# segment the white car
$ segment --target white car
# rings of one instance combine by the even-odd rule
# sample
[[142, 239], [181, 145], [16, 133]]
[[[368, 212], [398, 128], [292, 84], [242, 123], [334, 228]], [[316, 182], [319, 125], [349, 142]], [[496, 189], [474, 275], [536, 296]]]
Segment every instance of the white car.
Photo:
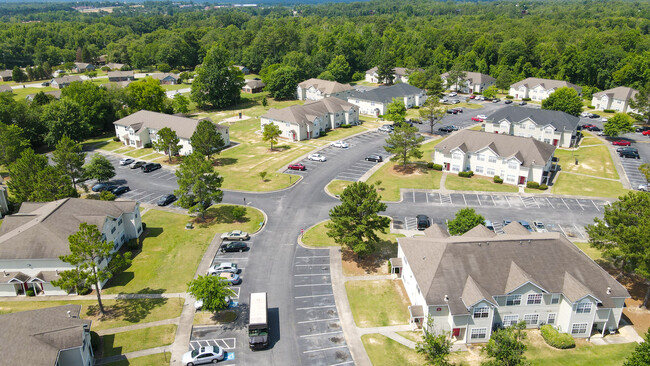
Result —
[[649, 185], [647, 184], [641, 184], [638, 186], [638, 190], [648, 192], [649, 188]]
[[602, 119], [601, 117], [601, 122], [605, 123], [608, 122], [608, 118], [604, 117]]
[[337, 141], [331, 144], [332, 147], [343, 148], [348, 148], [349, 146], [346, 142], [342, 141]]
[[545, 227], [545, 226], [542, 222], [538, 221], [534, 221], [533, 225], [534, 227], [537, 232], [548, 232], [548, 231]]
[[221, 239], [224, 240], [232, 240], [230, 241], [241, 240], [239, 241], [247, 240], [250, 238], [249, 234], [240, 230], [233, 230], [235, 231], [228, 232], [221, 235]]
[[326, 157], [320, 154], [314, 153], [315, 154], [311, 154], [308, 156], [308, 160], [323, 162], [327, 161]]
[[589, 118], [591, 115], [591, 113], [589, 112], [583, 112], [579, 115], [583, 118]]
[[[202, 308], [203, 304], [203, 299], [198, 299], [200, 300], [196, 300], [194, 304], [196, 310], [200, 310]], [[226, 307], [230, 306], [231, 302], [232, 304], [232, 299], [228, 296], [227, 295], [224, 299], [226, 304]]]
[[200, 365], [201, 364], [215, 363], [218, 361], [222, 361], [225, 357], [224, 350], [217, 346], [207, 346], [205, 347], [201, 347], [185, 353], [182, 357], [182, 364], [186, 366]]
[[214, 275], [222, 273], [238, 273], [239, 271], [238, 265], [235, 263], [225, 262], [223, 263], [215, 264], [209, 268], [208, 273], [210, 275]]
[[454, 97], [458, 95], [457, 92], [453, 92], [449, 93], [449, 95], [450, 97]]
[[124, 166], [132, 164], [135, 160], [130, 158], [124, 158], [120, 160], [119, 163], [122, 166]]
[[483, 120], [487, 119], [486, 115], [480, 114], [476, 116], [478, 118]]
[[378, 128], [378, 131], [390, 133], [392, 132], [392, 130], [389, 125], [383, 125]]

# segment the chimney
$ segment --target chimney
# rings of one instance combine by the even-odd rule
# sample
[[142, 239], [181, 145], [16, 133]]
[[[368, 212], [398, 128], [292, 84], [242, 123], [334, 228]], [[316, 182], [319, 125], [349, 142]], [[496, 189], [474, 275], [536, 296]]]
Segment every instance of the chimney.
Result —
[[57, 277], [59, 274], [59, 270], [57, 269], [55, 270]]
[[6, 270], [3, 270], [4, 276], [7, 277], [9, 275]]
[[611, 294], [611, 287], [607, 287], [607, 294]]
[[449, 298], [447, 294], [445, 294], [444, 297], [444, 301], [447, 302], [449, 301]]

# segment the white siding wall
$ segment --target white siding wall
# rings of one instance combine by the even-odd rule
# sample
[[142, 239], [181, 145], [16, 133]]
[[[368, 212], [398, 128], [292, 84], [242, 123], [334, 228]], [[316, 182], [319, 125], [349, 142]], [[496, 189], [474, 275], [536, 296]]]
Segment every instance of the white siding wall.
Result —
[[359, 107], [359, 114], [371, 115], [375, 116], [376, 114], [383, 115], [386, 111], [386, 106], [382, 103], [373, 102], [354, 98], [348, 98], [348, 102], [355, 105]]
[[[468, 322], [466, 335], [466, 339], [467, 343], [481, 343], [486, 342], [489, 340], [493, 322], [493, 319], [495, 314], [493, 305], [492, 305], [486, 301], [482, 301], [470, 308], [470, 316], [466, 317]], [[473, 316], [475, 308], [488, 308], [488, 317], [484, 318], [476, 318]], [[486, 330], [484, 338], [479, 338], [471, 339], [472, 329], [481, 329], [483, 328]]]
[[[580, 338], [588, 337], [591, 335], [591, 331], [596, 312], [597, 307], [596, 302], [593, 298], [587, 297], [572, 305], [571, 313], [571, 317], [569, 327], [565, 332], [571, 333], [572, 328], [574, 324], [587, 324], [585, 333], [576, 334], [572, 334], [573, 337]], [[589, 313], [575, 313], [579, 303], [584, 303], [591, 303], [591, 308]]]
[[16, 296], [16, 292], [14, 284], [11, 284], [4, 283], [0, 284], [0, 297], [11, 296]]

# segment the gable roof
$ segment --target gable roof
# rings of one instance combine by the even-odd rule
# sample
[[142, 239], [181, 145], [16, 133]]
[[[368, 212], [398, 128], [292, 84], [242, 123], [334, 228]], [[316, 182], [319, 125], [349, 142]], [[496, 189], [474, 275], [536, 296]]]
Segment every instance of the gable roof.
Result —
[[391, 86], [382, 86], [366, 91], [353, 91], [348, 98], [348, 100], [352, 99], [356, 99], [376, 102], [381, 103], [391, 103], [394, 98], [402, 98], [411, 95], [422, 94], [423, 90], [405, 83], [399, 83]]
[[140, 130], [140, 128], [149, 128], [157, 130], [167, 127], [175, 131], [178, 137], [186, 139], [190, 139], [198, 124], [199, 120], [156, 112], [141, 110], [137, 112], [114, 122], [114, 125], [129, 126], [133, 128], [136, 132]]
[[[629, 297], [628, 291], [603, 269], [557, 231], [524, 235], [501, 234], [494, 237], [476, 237], [452, 236], [447, 238], [415, 237], [398, 238], [398, 242], [428, 305], [441, 305], [447, 303], [453, 315], [468, 314], [468, 306], [483, 298], [492, 302], [494, 297], [504, 295], [528, 281], [551, 293], [564, 293], [571, 302], [591, 294], [601, 301], [605, 308], [614, 307], [613, 297]], [[445, 295], [449, 296], [445, 302]], [[609, 287], [611, 292], [607, 293]]]
[[80, 69], [84, 69], [91, 65], [88, 63], [79, 62], [75, 62], [75, 67], [79, 68]]
[[106, 218], [117, 218], [124, 213], [133, 213], [137, 205], [135, 201], [105, 201], [71, 198], [67, 198], [58, 201], [39, 203], [24, 203], [17, 214], [6, 216], [0, 229], [0, 259], [32, 259], [57, 258], [61, 255], [70, 254], [68, 237], [78, 231], [81, 222], [97, 225], [101, 232]]
[[83, 81], [79, 75], [67, 75], [62, 77], [56, 78], [53, 79], [52, 82], [55, 82], [60, 85], [63, 84], [69, 84], [73, 82], [81, 82]]
[[155, 79], [159, 80], [163, 80], [169, 77], [175, 79], [173, 80], [178, 80], [179, 76], [179, 75], [174, 74], [170, 73], [155, 73], [150, 75], [148, 75]]
[[129, 77], [133, 78], [134, 76], [134, 72], [132, 71], [109, 71], [107, 74], [108, 78], [123, 77]]
[[322, 116], [328, 113], [335, 113], [352, 109], [358, 110], [358, 107], [352, 104], [335, 97], [328, 97], [317, 101], [313, 101], [300, 105], [295, 105], [281, 109], [272, 108], [262, 117], [275, 120], [287, 122], [301, 126], [311, 125], [316, 117]]
[[13, 70], [7, 70], [9, 69], [2, 71], [0, 71], [0, 77], [12, 77], [13, 75]]
[[[44, 92], [45, 95], [50, 95], [52, 96], [56, 99], [60, 99], [62, 91], [59, 88], [58, 90], [48, 91], [49, 92]], [[26, 97], [26, 99], [33, 100], [33, 99], [37, 93], [33, 93], [35, 94], [28, 94]]]
[[541, 85], [545, 90], [561, 88], [562, 87], [569, 87], [574, 89], [580, 93], [582, 89], [580, 86], [571, 83], [566, 81], [560, 80], [547, 79], [539, 78], [534, 78], [530, 77], [532, 78], [527, 78], [511, 85], [510, 84], [510, 88], [518, 88], [523, 85], [529, 88], [533, 88], [538, 85]]
[[258, 88], [262, 88], [266, 86], [266, 85], [262, 80], [256, 79], [252, 79], [250, 80], [246, 80], [245, 82], [246, 86], [250, 87], [252, 89]]
[[84, 338], [84, 326], [89, 327], [91, 321], [78, 318], [81, 310], [81, 305], [65, 305], [60, 306], [0, 315], [0, 329], [11, 330], [0, 332], [0, 352], [3, 364], [39, 366], [50, 366], [56, 364], [60, 350], [82, 347]]
[[12, 87], [6, 84], [2, 84], [1, 86], [0, 84], [0, 92], [9, 92], [13, 93], [13, 91]]
[[121, 69], [126, 64], [118, 63], [109, 63], [105, 65], [111, 69]]
[[529, 119], [533, 121], [538, 125], [551, 125], [558, 131], [572, 131], [576, 129], [580, 121], [580, 118], [561, 111], [548, 110], [531, 108], [524, 108], [517, 106], [508, 106], [500, 109], [488, 116], [487, 121], [496, 123], [504, 119], [511, 123], [519, 123], [526, 119]]
[[593, 97], [597, 98], [601, 98], [606, 95], [608, 98], [612, 99], [625, 100], [629, 100], [633, 98], [638, 92], [638, 90], [628, 87], [621, 86], [606, 90], [593, 94]]
[[[496, 79], [488, 75], [482, 73], [476, 72], [467, 72], [466, 70], [465, 74], [466, 74], [465, 80], [470, 82], [472, 84], [479, 84], [496, 81]], [[447, 72], [440, 75], [441, 79], [447, 79], [449, 75], [449, 73]]]
[[[424, 71], [423, 69], [419, 68], [415, 69], [411, 69], [400, 67], [394, 67], [394, 72], [396, 76], [406, 76], [410, 74], [411, 72], [416, 71], [420, 71], [420, 72]], [[374, 74], [378, 71], [378, 67], [374, 67], [366, 71], [366, 74]]]
[[497, 235], [496, 233], [490, 230], [483, 225], [478, 225], [473, 228], [462, 235], [464, 237], [469, 237], [467, 238], [476, 237], [492, 237]]
[[335, 81], [324, 80], [315, 78], [311, 78], [302, 82], [297, 85], [303, 89], [307, 89], [312, 86], [316, 89], [320, 91], [325, 94], [331, 95], [331, 94], [355, 89], [351, 85], [339, 83]]
[[449, 237], [450, 235], [446, 229], [445, 229], [440, 225], [436, 223], [432, 225], [428, 228], [423, 231], [424, 235], [428, 237], [442, 238]]
[[522, 137], [503, 134], [497, 134], [480, 131], [468, 130], [461, 130], [442, 141], [435, 148], [436, 151], [448, 154], [457, 147], [466, 152], [474, 153], [488, 146], [501, 157], [506, 158], [515, 157], [526, 167], [530, 167], [534, 165], [543, 166], [552, 157], [555, 150], [555, 146], [537, 140], [531, 137]]

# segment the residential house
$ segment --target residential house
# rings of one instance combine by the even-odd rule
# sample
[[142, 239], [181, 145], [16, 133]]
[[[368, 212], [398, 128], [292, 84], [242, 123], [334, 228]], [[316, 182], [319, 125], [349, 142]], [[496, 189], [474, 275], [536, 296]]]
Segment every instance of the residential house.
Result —
[[94, 366], [94, 355], [92, 349], [90, 332], [91, 320], [80, 319], [81, 305], [68, 305], [49, 307], [0, 315], [0, 329], [5, 330], [0, 333], [0, 352], [3, 365], [56, 366]]
[[342, 84], [335, 81], [324, 80], [315, 78], [311, 78], [298, 84], [297, 89], [297, 99], [302, 100], [320, 100], [329, 97], [337, 97], [343, 100], [347, 100], [347, 97], [355, 90], [350, 84]]
[[179, 84], [179, 75], [174, 74], [170, 73], [156, 73], [149, 76], [153, 77], [155, 79], [159, 80], [161, 85], [172, 85]]
[[405, 83], [401, 83], [390, 86], [382, 86], [365, 91], [352, 91], [347, 101], [359, 107], [360, 114], [372, 115], [376, 116], [385, 114], [388, 104], [392, 103], [394, 99], [403, 101], [407, 109], [417, 106], [418, 107], [422, 106], [427, 97], [426, 92], [423, 90]]
[[0, 92], [6, 92], [13, 93], [13, 88], [10, 86], [6, 84], [1, 84], [0, 87]]
[[[112, 252], [117, 252], [124, 243], [141, 235], [142, 231], [139, 203], [134, 201], [105, 201], [71, 198], [66, 198], [51, 202], [24, 202], [16, 214], [6, 216], [0, 228], [0, 279], [0, 296], [13, 296], [24, 295], [30, 288], [38, 295], [66, 295], [68, 291], [52, 285], [52, 281], [60, 278], [60, 272], [75, 268], [70, 264], [63, 261], [59, 257], [70, 254], [68, 237], [78, 231], [81, 222], [96, 225], [106, 241], [115, 243]], [[105, 267], [107, 263], [102, 262], [99, 267]]]
[[525, 108], [514, 106], [507, 106], [490, 115], [484, 122], [484, 131], [502, 134], [525, 137], [531, 137], [557, 147], [571, 147], [577, 144], [579, 118], [560, 111]]
[[534, 101], [541, 101], [545, 99], [556, 90], [563, 87], [567, 87], [575, 89], [580, 96], [583, 89], [581, 87], [566, 81], [558, 80], [535, 78], [527, 78], [523, 80], [513, 84], [510, 86], [509, 95], [517, 99], [521, 99], [528, 98]]
[[435, 146], [433, 163], [442, 165], [444, 170], [456, 173], [463, 171], [472, 171], [477, 175], [485, 176], [491, 178], [498, 176], [508, 184], [525, 184], [529, 181], [540, 183], [547, 183], [549, 173], [554, 169], [553, 156], [556, 146], [528, 137], [523, 137], [470, 130], [462, 130], [448, 137]]
[[9, 212], [9, 203], [8, 192], [7, 187], [1, 184], [2, 182], [2, 178], [0, 178], [0, 218], [1, 218]]
[[107, 89], [110, 88], [125, 88], [133, 82], [132, 80], [124, 80], [126, 81], [113, 82], [105, 83], [99, 86]]
[[126, 64], [118, 63], [109, 63], [105, 65], [112, 70], [118, 70], [118, 71], [122, 69], [125, 65]]
[[242, 87], [242, 91], [248, 93], [259, 93], [263, 91], [263, 89], [266, 85], [261, 79], [257, 78], [254, 79], [245, 81], [245, 85]]
[[460, 86], [460, 88], [456, 80], [448, 80], [449, 73], [447, 72], [440, 75], [441, 78], [446, 87], [446, 88], [464, 93], [480, 93], [496, 83], [496, 79], [488, 75], [476, 72], [465, 72], [466, 76]]
[[107, 59], [108, 55], [104, 54], [99, 56], [96, 61], [96, 64], [102, 66], [102, 65], [106, 65], [107, 61]]
[[348, 124], [355, 125], [359, 123], [359, 114], [358, 107], [341, 99], [333, 97], [329, 97], [316, 101], [309, 102], [302, 105], [295, 105], [281, 109], [270, 109], [265, 115], [261, 116], [261, 128], [263, 129], [266, 124], [272, 123], [279, 127], [282, 132], [281, 137], [287, 138], [293, 141], [300, 140], [304, 140], [318, 137], [323, 132], [327, 130], [336, 128], [343, 124]]
[[12, 81], [13, 79], [13, 71], [11, 70], [3, 70], [5, 71], [0, 71], [0, 81], [6, 82], [7, 81]]
[[110, 82], [134, 81], [134, 72], [132, 71], [110, 71], [106, 74], [108, 74], [108, 78], [109, 82]]
[[[190, 155], [193, 151], [191, 143], [191, 138], [200, 120], [144, 110], [142, 110], [114, 122], [116, 135], [125, 145], [138, 148], [142, 148], [158, 139], [157, 132], [161, 129], [167, 127], [175, 131], [180, 140], [181, 148], [179, 152], [180, 155]], [[227, 147], [230, 143], [229, 134], [229, 127], [217, 123], [217, 127]]]
[[[551, 324], [561, 332], [568, 333], [577, 338], [588, 338], [594, 333], [601, 337], [618, 329], [625, 299], [631, 297], [625, 288], [563, 235], [557, 232], [531, 233], [516, 221], [504, 227], [504, 234], [496, 234], [481, 224], [461, 236], [449, 236], [444, 229], [427, 228], [422, 236], [398, 238], [397, 258], [391, 258], [392, 271], [400, 276], [411, 304], [409, 308], [412, 322], [428, 329], [434, 333], [448, 332], [457, 343], [486, 343], [495, 329], [525, 321], [527, 328], [536, 328], [543, 324]], [[428, 324], [429, 315], [433, 322]]]
[[636, 113], [638, 112], [630, 107], [630, 102], [635, 97], [638, 92], [637, 90], [627, 87], [621, 86], [593, 94], [591, 103], [595, 108], [597, 110], [615, 110], [616, 112], [627, 113]]
[[[415, 71], [419, 71], [421, 72], [425, 70], [421, 69], [417, 69], [413, 70], [405, 68], [399, 67], [394, 68], [394, 72], [393, 83], [408, 83], [408, 76], [411, 72]], [[379, 77], [377, 73], [378, 67], [374, 67], [366, 71], [365, 76], [365, 81], [372, 83], [386, 83], [388, 80], [379, 80]]]
[[250, 74], [250, 69], [245, 66], [238, 65], [234, 65], [234, 67], [238, 68], [244, 75], [246, 75]]
[[[44, 92], [45, 95], [49, 95], [54, 97], [57, 100], [61, 98], [61, 90], [56, 90], [52, 91]], [[36, 95], [36, 93], [32, 94], [28, 94], [26, 97], [27, 100], [32, 101]]]
[[77, 73], [81, 73], [95, 70], [95, 66], [91, 64], [87, 63], [79, 62], [75, 62], [74, 64], [75, 66], [71, 70]]
[[52, 79], [50, 83], [50, 86], [60, 89], [68, 86], [73, 82], [81, 82], [83, 81], [80, 76], [76, 75], [68, 75], [64, 76]]

